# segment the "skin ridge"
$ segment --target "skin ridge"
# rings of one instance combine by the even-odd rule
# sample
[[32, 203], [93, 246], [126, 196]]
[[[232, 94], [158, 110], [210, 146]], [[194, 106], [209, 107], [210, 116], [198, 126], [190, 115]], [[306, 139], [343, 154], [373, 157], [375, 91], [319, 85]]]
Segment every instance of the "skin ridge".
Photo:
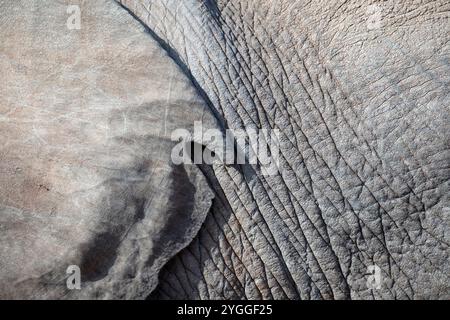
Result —
[[[240, 169], [226, 167], [203, 170], [209, 181], [215, 179], [214, 189], [218, 197], [204, 225], [191, 245], [166, 266], [160, 278], [160, 285], [151, 298], [239, 298], [316, 299], [441, 298], [447, 297], [448, 244], [442, 237], [433, 237], [422, 224], [449, 202], [441, 195], [448, 189], [448, 172], [438, 179], [425, 178], [435, 192], [431, 203], [425, 204], [423, 193], [418, 186], [391, 173], [390, 163], [397, 165], [395, 161], [379, 154], [372, 143], [380, 138], [367, 127], [369, 135], [353, 128], [364, 124], [354, 109], [362, 102], [348, 95], [330, 71], [307, 34], [297, 41], [297, 46], [282, 53], [277, 47], [283, 48], [280, 37], [273, 39], [253, 12], [253, 23], [264, 30], [254, 30], [240, 18], [253, 10], [235, 0], [223, 6], [191, 2], [178, 6], [171, 2], [152, 2], [152, 11], [142, 13], [138, 1], [122, 1], [124, 5], [143, 21], [164, 43], [202, 89], [222, 122], [233, 128], [282, 126], [275, 114], [283, 113], [286, 146], [282, 149], [282, 164], [285, 174], [265, 179], [256, 167], [257, 176], [248, 180]], [[372, 263], [378, 265], [388, 280], [382, 292], [366, 288], [367, 268]], [[410, 265], [415, 258], [430, 265], [427, 273], [438, 274], [430, 285], [424, 279], [415, 280], [416, 265]], [[212, 47], [200, 48], [194, 44], [201, 36]], [[170, 37], [167, 30], [172, 24], [178, 36]], [[289, 42], [295, 35], [288, 31], [281, 34]], [[283, 70], [279, 81], [275, 75], [277, 66]], [[265, 32], [263, 41], [257, 38], [258, 32]], [[427, 257], [441, 255], [434, 263]], [[325, 148], [328, 152], [321, 150], [322, 141], [327, 141]], [[183, 46], [188, 46], [188, 53], [181, 54]], [[157, 20], [160, 13], [164, 13], [165, 20]], [[293, 56], [297, 64], [287, 62]], [[398, 216], [397, 210], [404, 211], [405, 215]]]

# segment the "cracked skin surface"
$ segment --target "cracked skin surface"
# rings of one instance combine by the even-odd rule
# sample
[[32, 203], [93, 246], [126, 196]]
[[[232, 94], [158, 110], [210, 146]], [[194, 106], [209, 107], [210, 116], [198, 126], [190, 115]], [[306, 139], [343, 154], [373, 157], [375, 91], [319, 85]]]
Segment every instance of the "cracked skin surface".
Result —
[[[444, 1], [382, 2], [382, 28], [368, 31], [366, 24], [368, 1], [348, 1], [170, 1], [122, 0], [122, 4], [153, 32], [162, 45], [173, 49], [173, 57], [186, 68], [206, 95], [221, 122], [228, 128], [276, 128], [282, 131], [280, 174], [264, 178], [257, 167], [251, 178], [242, 170], [230, 167], [204, 168], [206, 176], [212, 181], [216, 197], [203, 227], [190, 245], [164, 268], [153, 298], [238, 299], [392, 299], [449, 298], [449, 138], [449, 25], [449, 4]], [[372, 265], [381, 267], [383, 283], [381, 290], [368, 290], [367, 285], [367, 268]]]
[[[84, 15], [83, 28], [77, 32], [64, 30], [66, 5], [47, 6], [0, 2], [2, 31], [1, 66], [6, 75], [5, 86], [0, 87], [3, 146], [0, 155], [0, 195], [1, 199], [0, 270], [1, 297], [132, 298], [173, 299], [393, 299], [450, 298], [450, 237], [449, 64], [450, 7], [446, 1], [382, 1], [382, 25], [379, 29], [367, 30], [367, 1], [317, 1], [125, 0], [119, 1], [78, 2]], [[273, 128], [281, 131], [280, 174], [264, 177], [258, 166], [169, 166], [171, 129], [190, 126], [200, 118], [211, 127], [225, 129]], [[67, 264], [80, 264], [85, 273], [86, 287], [78, 293], [65, 290], [64, 271]], [[381, 269], [382, 288], [374, 291], [367, 288], [367, 269], [374, 264]], [[25, 10], [31, 19], [20, 19], [15, 10]], [[61, 18], [49, 19], [50, 12]]]

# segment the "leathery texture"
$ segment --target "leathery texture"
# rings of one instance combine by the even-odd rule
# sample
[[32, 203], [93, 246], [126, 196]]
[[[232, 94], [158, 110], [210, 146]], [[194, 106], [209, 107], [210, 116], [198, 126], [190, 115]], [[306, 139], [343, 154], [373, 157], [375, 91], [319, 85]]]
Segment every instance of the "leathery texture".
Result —
[[[265, 177], [258, 166], [199, 166], [215, 193], [212, 206], [203, 225], [194, 240], [165, 266], [159, 277], [159, 285], [149, 298], [236, 299], [381, 299], [449, 298], [449, 213], [450, 154], [449, 149], [449, 35], [449, 4], [445, 1], [383, 1], [382, 28], [368, 30], [366, 10], [369, 1], [304, 1], [124, 0], [119, 3], [140, 22], [188, 75], [224, 129], [272, 128], [281, 130], [280, 173]], [[367, 270], [372, 264], [381, 268], [382, 285], [380, 290], [368, 289]]]
[[[214, 197], [202, 172], [195, 166], [175, 166], [170, 159], [171, 151], [175, 144], [171, 139], [171, 133], [181, 126], [187, 130], [197, 121], [215, 124], [214, 118], [208, 116], [203, 100], [180, 69], [160, 46], [152, 40], [141, 25], [115, 2], [110, 0], [82, 1], [65, 0], [61, 1], [20, 0], [0, 2], [0, 68], [2, 75], [0, 88], [0, 299], [145, 299], [158, 283], [158, 273], [167, 261], [191, 242], [203, 223]], [[81, 29], [67, 29], [68, 5], [79, 5], [81, 13]], [[80, 270], [80, 291], [67, 286], [69, 266], [78, 266]]]

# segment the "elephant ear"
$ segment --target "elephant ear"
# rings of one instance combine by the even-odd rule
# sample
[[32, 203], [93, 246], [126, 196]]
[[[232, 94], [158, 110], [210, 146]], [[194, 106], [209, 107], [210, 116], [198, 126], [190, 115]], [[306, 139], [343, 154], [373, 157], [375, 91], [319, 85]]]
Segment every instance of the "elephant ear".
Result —
[[[113, 1], [85, 1], [74, 8], [64, 1], [53, 2], [51, 6], [38, 0], [1, 2], [0, 17], [2, 46], [0, 63], [5, 85], [0, 86], [0, 130], [2, 138], [0, 160], [0, 298], [145, 298], [157, 285], [158, 272], [167, 261], [191, 242], [205, 219], [214, 196], [201, 171], [195, 166], [173, 165], [170, 153], [176, 142], [171, 140], [171, 133], [180, 127], [190, 132], [195, 121], [202, 121], [204, 126], [217, 126], [203, 101], [184, 74], [140, 24]], [[81, 274], [81, 290], [68, 290], [66, 269], [72, 265], [79, 266]]]

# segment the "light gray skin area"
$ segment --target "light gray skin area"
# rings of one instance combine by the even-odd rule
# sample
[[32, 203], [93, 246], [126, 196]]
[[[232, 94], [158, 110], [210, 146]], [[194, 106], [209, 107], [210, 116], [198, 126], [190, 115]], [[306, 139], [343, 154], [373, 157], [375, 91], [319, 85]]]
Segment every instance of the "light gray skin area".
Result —
[[[0, 160], [0, 297], [28, 298], [229, 299], [450, 299], [450, 116], [450, 4], [446, 1], [326, 1], [212, 0], [36, 1], [0, 1], [0, 64], [3, 76], [0, 88], [0, 129], [2, 138]], [[194, 121], [202, 121], [207, 129], [278, 129], [281, 133], [279, 174], [264, 176], [259, 165], [171, 165], [171, 132], [178, 127], [192, 130]], [[65, 268], [73, 264], [81, 266], [82, 290], [67, 290]], [[79, 4], [82, 19], [80, 30], [67, 30], [67, 5]], [[368, 287], [370, 267], [377, 266], [382, 273], [379, 289]]]
[[[157, 285], [159, 269], [175, 254], [190, 243], [204, 221], [214, 197], [205, 177], [196, 166], [173, 166], [169, 157], [172, 149], [171, 132], [180, 127], [190, 129], [196, 120], [215, 126], [216, 120], [210, 116], [196, 90], [166, 53], [125, 10], [112, 1], [86, 1], [81, 4], [81, 30], [67, 28], [67, 8], [73, 1], [24, 1], [0, 1], [0, 69], [3, 75], [0, 90], [0, 130], [1, 134], [0, 173], [0, 298], [28, 298], [39, 299], [62, 298], [146, 298]], [[81, 268], [81, 290], [68, 291], [66, 270], [72, 264]]]

